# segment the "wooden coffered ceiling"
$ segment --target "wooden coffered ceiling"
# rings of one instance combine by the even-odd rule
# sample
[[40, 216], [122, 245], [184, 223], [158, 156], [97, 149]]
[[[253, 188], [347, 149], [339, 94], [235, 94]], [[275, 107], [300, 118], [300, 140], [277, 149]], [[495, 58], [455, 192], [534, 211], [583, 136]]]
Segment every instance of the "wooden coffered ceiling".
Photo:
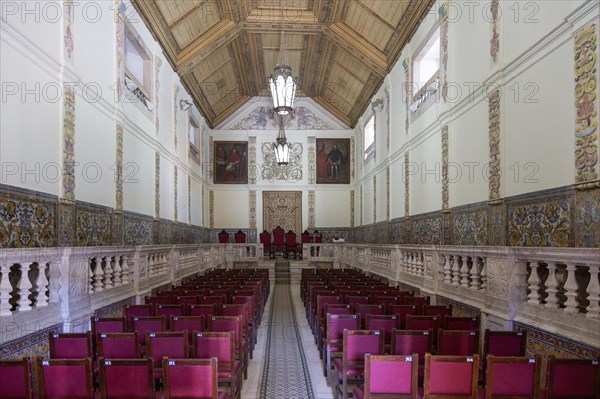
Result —
[[399, 56], [400, 53], [435, 0], [133, 0], [135, 7], [162, 46], [167, 57], [200, 108], [210, 126], [215, 127], [254, 96], [268, 96], [267, 77], [271, 75], [279, 52], [281, 29], [286, 32], [287, 59], [298, 81], [298, 95], [311, 97], [345, 124], [353, 127]]

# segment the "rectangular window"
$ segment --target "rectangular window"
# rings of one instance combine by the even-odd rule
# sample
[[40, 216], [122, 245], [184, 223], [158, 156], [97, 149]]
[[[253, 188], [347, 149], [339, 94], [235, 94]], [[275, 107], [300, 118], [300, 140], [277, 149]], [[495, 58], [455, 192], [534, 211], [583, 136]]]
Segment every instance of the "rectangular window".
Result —
[[440, 58], [440, 29], [438, 26], [429, 36], [424, 43], [413, 60], [412, 67], [412, 75], [413, 99], [410, 109], [414, 112], [433, 94], [437, 91], [439, 84]]
[[190, 117], [189, 122], [189, 139], [190, 157], [199, 164], [200, 162], [200, 150], [201, 130], [198, 123], [194, 119]]
[[128, 26], [125, 30], [125, 72], [126, 78], [125, 80], [127, 89], [133, 93], [141, 102], [149, 108], [151, 108], [153, 80], [152, 75], [153, 68], [151, 55], [144, 45], [140, 37]]
[[364, 157], [365, 161], [374, 151], [375, 133], [375, 116], [374, 114], [369, 117], [364, 127]]

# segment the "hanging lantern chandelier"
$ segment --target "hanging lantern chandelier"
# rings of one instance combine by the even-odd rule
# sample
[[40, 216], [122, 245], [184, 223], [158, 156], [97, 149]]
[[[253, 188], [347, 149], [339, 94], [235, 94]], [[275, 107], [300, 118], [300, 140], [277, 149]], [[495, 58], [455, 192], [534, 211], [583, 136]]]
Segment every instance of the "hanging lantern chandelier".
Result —
[[286, 115], [292, 111], [296, 93], [296, 80], [293, 76], [291, 67], [288, 65], [286, 57], [285, 36], [284, 32], [282, 30], [281, 35], [280, 50], [278, 58], [277, 65], [274, 69], [274, 73], [269, 79], [269, 86], [273, 102], [275, 112], [280, 115]]

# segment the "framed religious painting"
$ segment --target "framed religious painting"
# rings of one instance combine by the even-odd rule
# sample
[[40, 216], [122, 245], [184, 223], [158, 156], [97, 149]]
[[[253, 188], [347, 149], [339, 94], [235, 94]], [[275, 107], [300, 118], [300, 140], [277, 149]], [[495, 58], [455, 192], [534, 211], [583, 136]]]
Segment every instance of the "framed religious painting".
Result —
[[316, 139], [317, 151], [317, 166], [316, 170], [317, 174], [316, 184], [350, 184], [350, 168], [351, 162], [350, 143], [350, 139], [326, 138], [328, 139]]
[[248, 184], [248, 142], [220, 141], [214, 141], [214, 148], [213, 179], [214, 184]]

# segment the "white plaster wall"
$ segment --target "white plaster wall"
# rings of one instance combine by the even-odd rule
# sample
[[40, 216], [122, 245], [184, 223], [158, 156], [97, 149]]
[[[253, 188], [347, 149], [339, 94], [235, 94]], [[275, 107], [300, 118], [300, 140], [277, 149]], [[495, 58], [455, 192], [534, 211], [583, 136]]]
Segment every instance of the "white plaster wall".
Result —
[[[112, 115], [105, 113], [104, 109], [98, 110], [93, 104], [81, 98], [76, 98], [76, 113], [75, 158], [78, 163], [75, 167], [75, 196], [79, 200], [111, 207], [115, 207], [115, 162], [116, 128]], [[146, 166], [147, 162], [143, 157], [135, 167], [141, 168]], [[133, 169], [128, 168], [124, 173], [124, 177], [133, 173]], [[130, 144], [136, 141], [126, 141]]]
[[214, 226], [216, 229], [227, 228], [247, 228], [249, 220], [248, 193], [247, 188], [239, 189], [222, 189], [214, 191], [214, 200], [215, 204], [214, 215]]
[[202, 184], [196, 180], [192, 179], [191, 184], [191, 224], [193, 225], [202, 226], [202, 215], [203, 211], [202, 206]]
[[387, 220], [386, 207], [387, 198], [386, 177], [386, 169], [384, 168], [377, 173], [377, 178], [376, 183], [377, 183], [375, 196], [376, 200], [377, 208], [377, 218], [376, 222], [384, 221]]
[[[453, 207], [487, 200], [489, 192], [486, 166], [489, 162], [489, 132], [488, 102], [481, 100], [456, 117], [449, 126], [449, 167], [448, 171], [449, 187], [449, 206]], [[441, 141], [441, 130], [439, 137]]]
[[410, 163], [412, 168], [409, 176], [410, 182], [410, 199], [411, 203], [410, 211], [411, 215], [429, 212], [441, 209], [441, 134], [439, 131], [429, 136], [410, 151]]
[[[0, 145], [1, 179], [0, 183], [57, 195], [61, 184], [62, 166], [60, 144], [62, 129], [58, 117], [61, 111], [63, 99], [62, 94], [57, 92], [58, 98], [49, 101], [42, 96], [40, 91], [25, 95], [23, 89], [33, 89], [38, 82], [41, 87], [52, 81], [54, 87], [61, 87], [57, 83], [57, 72], [43, 64], [43, 60], [37, 57], [26, 49], [18, 46], [3, 32], [0, 36], [0, 62], [2, 86], [2, 98], [0, 102]], [[35, 173], [27, 174], [28, 169]]]
[[155, 179], [154, 158], [154, 152], [150, 147], [142, 145], [140, 141], [136, 136], [125, 130], [124, 133], [124, 181], [123, 188], [124, 194], [123, 205], [124, 211], [130, 211], [147, 215], [154, 215], [154, 183]]
[[404, 157], [398, 157], [391, 164], [390, 187], [390, 207], [391, 219], [402, 217], [405, 215], [405, 206], [404, 208], [405, 197], [404, 162]]
[[188, 193], [187, 174], [180, 170], [178, 173], [178, 221], [184, 223], [188, 223]]
[[368, 178], [370, 179], [365, 180], [363, 186], [363, 225], [366, 225], [374, 223], [373, 214], [373, 202], [374, 197], [373, 184], [372, 178]]
[[315, 205], [316, 227], [346, 227], [350, 225], [350, 192], [346, 191], [318, 190], [315, 195]]
[[173, 180], [174, 172], [174, 165], [167, 159], [163, 156], [161, 156], [160, 163], [160, 219], [166, 219], [173, 220], [174, 216], [174, 184]]

